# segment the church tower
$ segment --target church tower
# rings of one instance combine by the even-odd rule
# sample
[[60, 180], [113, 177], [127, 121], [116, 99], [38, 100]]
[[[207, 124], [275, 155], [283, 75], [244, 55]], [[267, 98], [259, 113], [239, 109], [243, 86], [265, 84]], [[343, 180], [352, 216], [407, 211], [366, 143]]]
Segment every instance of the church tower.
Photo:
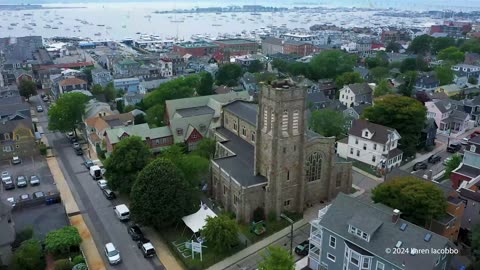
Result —
[[263, 85], [259, 95], [259, 107], [257, 117], [257, 138], [255, 144], [255, 173], [268, 179], [265, 195], [265, 214], [275, 212], [278, 218], [282, 212], [303, 212], [304, 174], [303, 170], [306, 116], [306, 90], [297, 86], [290, 80], [278, 80]]

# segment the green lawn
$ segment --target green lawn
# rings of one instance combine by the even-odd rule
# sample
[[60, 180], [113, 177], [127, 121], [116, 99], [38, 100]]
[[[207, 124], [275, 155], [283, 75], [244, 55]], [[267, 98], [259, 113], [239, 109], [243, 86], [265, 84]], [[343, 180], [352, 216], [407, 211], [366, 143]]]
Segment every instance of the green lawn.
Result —
[[[283, 229], [291, 225], [290, 224], [290, 223], [283, 219], [279, 219], [281, 220], [266, 221], [266, 232], [260, 235], [253, 234], [250, 230], [250, 224], [241, 224], [239, 225], [240, 229], [240, 232], [244, 235], [253, 243], [257, 242]], [[300, 214], [294, 214], [290, 213], [286, 215], [289, 217], [296, 222], [296, 221], [300, 220], [303, 216]]]
[[381, 174], [375, 170], [369, 165], [356, 160], [350, 160], [352, 161], [352, 165], [363, 171], [364, 171], [377, 177], [381, 177]]

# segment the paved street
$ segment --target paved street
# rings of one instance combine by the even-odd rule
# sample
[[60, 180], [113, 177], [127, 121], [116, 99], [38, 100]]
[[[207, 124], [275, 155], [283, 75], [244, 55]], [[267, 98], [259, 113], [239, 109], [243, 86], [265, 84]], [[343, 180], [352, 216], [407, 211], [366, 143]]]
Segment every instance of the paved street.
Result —
[[[164, 269], [157, 258], [149, 259], [144, 258], [138, 249], [135, 242], [133, 242], [127, 232], [127, 225], [119, 221], [114, 215], [113, 206], [120, 203], [115, 200], [110, 201], [106, 199], [97, 185], [96, 181], [93, 181], [87, 170], [82, 164], [86, 157], [76, 155], [71, 145], [64, 134], [60, 133], [47, 132], [47, 112], [39, 114], [39, 122], [46, 132], [46, 135], [58, 159], [60, 167], [62, 170], [80, 209], [91, 232], [94, 240], [100, 253], [103, 253], [103, 247], [105, 243], [112, 242], [120, 252], [122, 257], [122, 263], [113, 267], [109, 265], [105, 258], [104, 259], [107, 269], [140, 269], [151, 270]], [[41, 102], [38, 97], [32, 97], [32, 103], [37, 103]]]

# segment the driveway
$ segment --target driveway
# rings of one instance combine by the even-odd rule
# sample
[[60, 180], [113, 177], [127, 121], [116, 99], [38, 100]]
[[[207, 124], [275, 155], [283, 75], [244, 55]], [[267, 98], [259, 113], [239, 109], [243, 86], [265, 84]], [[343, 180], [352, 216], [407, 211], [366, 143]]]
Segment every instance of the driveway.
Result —
[[[149, 259], [145, 259], [137, 247], [135, 242], [133, 242], [127, 232], [127, 225], [121, 222], [114, 216], [113, 207], [118, 203], [116, 200], [110, 201], [106, 199], [94, 180], [90, 176], [87, 170], [82, 164], [87, 157], [76, 155], [71, 145], [64, 134], [57, 132], [45, 132], [49, 142], [53, 149], [63, 173], [88, 227], [89, 227], [96, 245], [101, 254], [106, 243], [112, 242], [120, 252], [122, 257], [122, 263], [115, 266], [110, 266], [104, 257], [104, 259], [107, 269], [133, 269], [152, 270], [165, 269], [157, 258]], [[46, 131], [48, 126], [47, 111], [38, 115], [39, 122]], [[43, 105], [38, 96], [31, 98], [32, 103]]]

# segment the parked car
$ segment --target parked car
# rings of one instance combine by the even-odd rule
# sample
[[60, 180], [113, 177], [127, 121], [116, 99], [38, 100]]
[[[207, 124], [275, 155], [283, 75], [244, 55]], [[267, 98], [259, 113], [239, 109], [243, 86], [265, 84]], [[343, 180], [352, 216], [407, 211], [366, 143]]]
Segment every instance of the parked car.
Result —
[[8, 190], [15, 189], [15, 185], [12, 179], [11, 178], [10, 176], [8, 179], [6, 179], [3, 181], [2, 182], [5, 190]]
[[90, 167], [95, 165], [93, 161], [88, 159], [83, 163], [86, 168], [89, 169]]
[[102, 190], [103, 192], [103, 193], [108, 200], [111, 200], [116, 198], [116, 196], [114, 192], [108, 188], [106, 188]]
[[469, 138], [465, 138], [467, 137], [463, 138], [462, 137], [461, 144], [466, 145], [468, 145], [469, 141]]
[[451, 157], [447, 157], [445, 160], [444, 158], [443, 165], [447, 165], [447, 163], [453, 158]]
[[8, 171], [2, 171], [1, 174], [1, 178], [3, 179], [5, 177], [10, 177], [10, 175]]
[[106, 180], [102, 179], [100, 180], [99, 181], [98, 179], [97, 184], [100, 188], [100, 189], [104, 190], [103, 189], [107, 188], [107, 184], [108, 184]]
[[19, 176], [17, 176], [16, 180], [16, 184], [18, 188], [27, 187], [27, 178], [26, 180], [25, 176], [21, 175]]
[[81, 148], [76, 148], [74, 149], [76, 154], [76, 155], [80, 156], [83, 155], [84, 152], [83, 151]]
[[40, 105], [39, 104], [36, 108], [36, 111], [39, 112], [43, 112], [44, 111], [42, 106]]
[[113, 244], [114, 243], [107, 243], [104, 248], [105, 255], [107, 258], [109, 263], [112, 265], [120, 263], [121, 261], [120, 253]]
[[128, 232], [132, 239], [133, 240], [135, 241], [140, 240], [144, 238], [143, 232], [141, 230], [138, 225], [133, 225], [128, 227]]
[[36, 191], [38, 192], [34, 192], [32, 195], [32, 196], [34, 199], [37, 198], [41, 198], [45, 197], [45, 196], [44, 192], [40, 191]]
[[427, 167], [428, 167], [426, 163], [422, 162], [418, 162], [414, 164], [413, 169], [415, 171], [422, 169], [427, 169]]
[[441, 157], [437, 155], [432, 155], [428, 158], [428, 162], [433, 164], [437, 163], [441, 161]]
[[12, 157], [12, 164], [17, 165], [15, 164], [20, 164], [21, 163], [21, 159], [17, 156], [13, 156], [15, 157]]
[[16, 205], [16, 201], [15, 197], [10, 197], [6, 199], [8, 203], [10, 203], [12, 207]]
[[30, 195], [28, 194], [23, 194], [19, 196], [19, 201], [25, 201], [30, 200]]
[[295, 247], [295, 253], [300, 256], [304, 256], [308, 255], [310, 245], [309, 244], [309, 240], [306, 240], [304, 241]]
[[459, 151], [460, 150], [461, 150], [462, 145], [459, 143], [454, 143], [450, 144], [447, 148], [447, 152], [454, 153]]
[[141, 251], [144, 257], [144, 258], [151, 257], [155, 256], [156, 253], [154, 248], [150, 241], [147, 239], [143, 238], [137, 242], [137, 245], [138, 247]]
[[77, 142], [73, 142], [72, 146], [73, 146], [74, 149], [76, 149], [80, 148], [80, 144]]
[[32, 175], [31, 177], [30, 175], [30, 179], [29, 181], [31, 186], [39, 185], [40, 184], [40, 180], [36, 175]]
[[48, 96], [45, 96], [41, 99], [45, 102], [48, 102], [49, 100]]

